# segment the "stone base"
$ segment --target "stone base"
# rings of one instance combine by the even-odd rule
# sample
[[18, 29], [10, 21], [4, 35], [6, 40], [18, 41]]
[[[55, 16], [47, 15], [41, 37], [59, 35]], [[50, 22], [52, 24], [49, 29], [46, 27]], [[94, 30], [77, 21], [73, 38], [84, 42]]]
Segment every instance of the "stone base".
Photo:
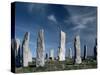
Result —
[[59, 57], [59, 61], [65, 61], [65, 57]]
[[82, 62], [81, 58], [76, 58], [75, 61], [76, 65], [77, 64], [83, 63]]
[[36, 63], [36, 67], [44, 67], [45, 64], [43, 63]]

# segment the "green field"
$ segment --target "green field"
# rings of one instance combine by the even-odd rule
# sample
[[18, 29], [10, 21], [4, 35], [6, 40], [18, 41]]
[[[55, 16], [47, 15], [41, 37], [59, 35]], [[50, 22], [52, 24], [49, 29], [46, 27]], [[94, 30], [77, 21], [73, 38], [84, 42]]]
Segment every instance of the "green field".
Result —
[[62, 62], [55, 60], [57, 61], [51, 61], [53, 60], [49, 61], [46, 62], [44, 67], [38, 67], [38, 69], [35, 65], [35, 62], [29, 63], [31, 65], [28, 67], [24, 67], [16, 68], [16, 73], [23, 73], [36, 72], [40, 72], [53, 71], [58, 71], [67, 70], [71, 70], [84, 69], [90, 69], [97, 68], [97, 64], [96, 60], [90, 59], [83, 60], [81, 64], [74, 64], [72, 59], [67, 59], [67, 60]]

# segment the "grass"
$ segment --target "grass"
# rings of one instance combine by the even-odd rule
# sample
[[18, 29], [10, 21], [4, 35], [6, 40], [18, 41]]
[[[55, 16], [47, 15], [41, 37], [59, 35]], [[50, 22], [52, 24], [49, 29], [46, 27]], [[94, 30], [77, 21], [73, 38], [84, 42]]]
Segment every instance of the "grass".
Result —
[[37, 67], [35, 66], [35, 62], [29, 63], [31, 65], [28, 67], [24, 67], [16, 68], [16, 73], [25, 73], [34, 72], [38, 72], [51, 71], [57, 71], [66, 70], [70, 70], [83, 69], [88, 69], [97, 68], [97, 64], [96, 60], [90, 59], [83, 60], [81, 64], [73, 64], [73, 60], [71, 59], [67, 59], [67, 60], [60, 62], [62, 61], [51, 61], [53, 60], [45, 62], [45, 66], [43, 67]]

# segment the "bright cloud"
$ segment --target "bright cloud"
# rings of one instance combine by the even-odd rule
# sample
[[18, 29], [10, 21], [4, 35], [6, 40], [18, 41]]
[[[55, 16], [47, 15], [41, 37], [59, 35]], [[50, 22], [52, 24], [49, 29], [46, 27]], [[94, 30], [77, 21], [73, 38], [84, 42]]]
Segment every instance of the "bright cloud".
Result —
[[82, 16], [78, 15], [80, 16], [74, 16], [71, 18], [72, 22], [76, 25], [73, 29], [74, 30], [87, 28], [88, 23], [94, 22], [96, 18], [97, 17], [91, 16], [87, 15], [89, 16]]
[[48, 15], [48, 19], [56, 23], [57, 23], [57, 21], [54, 15], [50, 15], [49, 17]]

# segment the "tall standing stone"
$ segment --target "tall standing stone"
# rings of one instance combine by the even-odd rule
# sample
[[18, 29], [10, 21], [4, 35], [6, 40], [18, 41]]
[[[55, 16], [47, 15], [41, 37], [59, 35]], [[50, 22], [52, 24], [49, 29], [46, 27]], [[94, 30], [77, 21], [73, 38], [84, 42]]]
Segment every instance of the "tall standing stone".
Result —
[[16, 54], [17, 56], [20, 52], [19, 53], [20, 47], [20, 40], [19, 39], [15, 39], [16, 43]]
[[28, 32], [26, 32], [24, 36], [23, 43], [22, 44], [23, 56], [23, 67], [27, 67], [28, 65], [29, 59], [28, 61], [29, 57], [29, 43], [30, 33]]
[[48, 59], [48, 54], [46, 52], [45, 59]]
[[49, 61], [48, 60], [48, 53], [46, 53], [45, 56], [45, 62]]
[[88, 46], [84, 45], [84, 55], [83, 59], [85, 60], [87, 57], [87, 47]]
[[97, 37], [95, 40], [94, 52], [94, 59], [97, 60]]
[[21, 53], [20, 55], [21, 50], [20, 45], [20, 41], [17, 37], [17, 39], [15, 39], [16, 43], [16, 66], [19, 67], [21, 66]]
[[36, 67], [40, 67], [38, 66], [43, 67], [45, 64], [45, 49], [44, 36], [44, 30], [42, 29], [38, 32], [37, 44], [37, 48], [36, 52], [37, 50], [36, 63]]
[[78, 34], [75, 38], [74, 43], [75, 55], [74, 59], [76, 64], [80, 64], [82, 62], [81, 58], [81, 54], [80, 41], [80, 36]]
[[65, 59], [65, 46], [66, 40], [66, 36], [65, 32], [61, 31], [60, 36], [60, 44], [58, 58], [59, 56], [59, 61], [64, 61]]
[[71, 58], [72, 58], [72, 50], [73, 49], [69, 48], [69, 53], [68, 57]]
[[11, 45], [13, 50], [15, 61], [15, 63], [16, 67], [20, 67], [21, 65], [20, 59], [21, 61], [20, 56], [20, 40], [18, 39], [12, 39], [12, 41]]
[[54, 50], [52, 49], [51, 48], [50, 53], [49, 55], [51, 56], [49, 56], [51, 60], [54, 60]]

